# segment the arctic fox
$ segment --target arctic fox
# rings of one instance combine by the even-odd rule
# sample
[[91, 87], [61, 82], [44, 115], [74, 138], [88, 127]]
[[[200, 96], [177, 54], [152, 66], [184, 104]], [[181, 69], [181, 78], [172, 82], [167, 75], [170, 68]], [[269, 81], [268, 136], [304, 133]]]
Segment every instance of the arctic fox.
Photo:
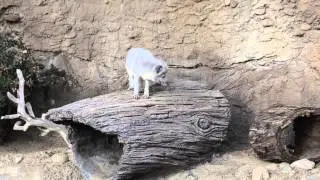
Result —
[[167, 86], [167, 75], [168, 67], [165, 61], [161, 59], [154, 57], [152, 53], [148, 50], [143, 48], [131, 48], [128, 52], [126, 59], [126, 68], [129, 78], [129, 90], [134, 89], [133, 98], [138, 100], [139, 96], [140, 80], [144, 80], [145, 84], [143, 98], [149, 98], [149, 86], [153, 83], [158, 83], [164, 86]]

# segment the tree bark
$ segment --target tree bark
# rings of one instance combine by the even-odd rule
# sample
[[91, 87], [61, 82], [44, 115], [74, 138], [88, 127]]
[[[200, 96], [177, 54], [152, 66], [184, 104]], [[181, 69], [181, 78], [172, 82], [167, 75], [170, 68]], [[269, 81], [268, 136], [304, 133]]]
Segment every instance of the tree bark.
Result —
[[[130, 179], [134, 177], [139, 177], [158, 168], [171, 167], [180, 167], [187, 166], [207, 160], [209, 156], [218, 145], [225, 139], [230, 119], [230, 106], [228, 101], [223, 94], [215, 90], [210, 90], [204, 85], [191, 81], [180, 81], [171, 84], [164, 90], [158, 89], [152, 93], [150, 99], [141, 99], [137, 100], [133, 99], [131, 91], [122, 91], [81, 100], [55, 109], [51, 109], [44, 115], [45, 119], [53, 121], [59, 124], [64, 124], [69, 127], [69, 138], [79, 166], [88, 177], [98, 176], [109, 177], [111, 176], [116, 179]], [[111, 167], [104, 164], [111, 162], [103, 158], [108, 156], [107, 150], [111, 146], [103, 140], [109, 140], [116, 137], [123, 148], [118, 149], [122, 154], [118, 163], [115, 174], [104, 172]], [[94, 161], [92, 157], [96, 157], [99, 156], [101, 161]], [[97, 167], [104, 167], [99, 171]]]

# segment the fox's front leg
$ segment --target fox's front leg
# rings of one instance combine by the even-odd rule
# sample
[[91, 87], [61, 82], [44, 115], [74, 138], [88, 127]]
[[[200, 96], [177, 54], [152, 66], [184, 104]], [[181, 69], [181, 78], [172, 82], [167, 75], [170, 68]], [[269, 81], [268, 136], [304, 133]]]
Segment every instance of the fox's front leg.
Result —
[[134, 75], [132, 74], [127, 75], [129, 76], [128, 80], [129, 78], [129, 85], [128, 90], [132, 90], [134, 87]]
[[149, 99], [149, 88], [150, 84], [149, 80], [145, 80], [144, 94], [143, 97], [147, 99], [148, 97]]
[[140, 80], [138, 76], [136, 75], [134, 75], [133, 80], [133, 84], [134, 92], [133, 97], [134, 99], [138, 99], [139, 97], [139, 92], [140, 84]]

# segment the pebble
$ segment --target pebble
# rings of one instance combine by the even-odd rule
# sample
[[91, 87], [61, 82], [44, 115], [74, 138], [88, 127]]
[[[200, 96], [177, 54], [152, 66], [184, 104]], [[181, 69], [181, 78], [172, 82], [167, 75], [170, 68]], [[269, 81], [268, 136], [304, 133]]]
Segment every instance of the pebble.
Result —
[[253, 168], [252, 175], [252, 180], [268, 180], [269, 178], [269, 173], [267, 169], [263, 167], [258, 167], [254, 169]]
[[268, 165], [265, 167], [268, 171], [276, 171], [278, 169], [278, 165], [276, 163], [272, 163]]
[[291, 167], [293, 168], [305, 170], [310, 170], [314, 168], [315, 167], [315, 163], [314, 162], [307, 159], [300, 159], [302, 160], [298, 160], [290, 164]]
[[254, 10], [254, 14], [257, 15], [262, 15], [266, 14], [266, 8], [264, 7], [260, 7], [262, 8], [258, 8]]
[[21, 18], [19, 14], [5, 14], [7, 15], [3, 15], [5, 16], [3, 17], [5, 21], [13, 23], [18, 22], [22, 19]]
[[230, 6], [233, 8], [236, 8], [238, 6], [238, 2], [234, 0], [233, 0], [230, 2]]
[[15, 157], [14, 161], [17, 165], [18, 164], [21, 162], [23, 162], [21, 161], [25, 158], [21, 155], [17, 155], [17, 157]]
[[279, 168], [282, 168], [280, 169], [288, 167], [290, 168], [290, 164], [285, 162], [283, 162], [279, 164]]
[[293, 35], [299, 37], [303, 37], [305, 33], [305, 32], [298, 29], [296, 30], [294, 30]]
[[306, 31], [311, 29], [312, 28], [309, 24], [305, 23], [303, 23], [302, 25], [301, 23], [300, 29]]
[[311, 170], [310, 169], [310, 173], [313, 174], [320, 173], [320, 168], [315, 168]]
[[320, 173], [318, 174], [314, 174], [309, 176], [308, 175], [306, 179], [309, 180], [319, 180], [320, 178]]
[[262, 20], [262, 23], [263, 27], [270, 27], [274, 25], [274, 22], [270, 19], [266, 19]]
[[285, 162], [283, 162], [279, 164], [279, 168], [280, 168], [282, 173], [289, 174], [293, 174], [294, 172], [290, 166], [291, 165]]
[[248, 176], [252, 170], [252, 168], [248, 165], [244, 165], [240, 167], [239, 167], [237, 171], [235, 173], [235, 177], [239, 178], [240, 179], [248, 179]]
[[68, 161], [69, 161], [69, 159], [66, 153], [57, 153], [51, 156], [51, 160], [53, 163], [57, 163], [59, 164], [64, 163]]

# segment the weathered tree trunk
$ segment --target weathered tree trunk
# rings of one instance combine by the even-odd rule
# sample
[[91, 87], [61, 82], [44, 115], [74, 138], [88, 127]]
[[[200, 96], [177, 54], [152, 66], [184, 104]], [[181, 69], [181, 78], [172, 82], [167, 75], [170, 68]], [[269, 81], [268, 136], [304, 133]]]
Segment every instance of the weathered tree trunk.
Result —
[[[80, 167], [86, 175], [92, 177], [96, 176], [105, 177], [113, 176], [117, 179], [128, 179], [143, 175], [157, 168], [187, 166], [206, 160], [213, 150], [216, 147], [225, 139], [230, 118], [230, 106], [227, 100], [219, 91], [213, 90], [209, 90], [203, 85], [190, 81], [182, 81], [178, 84], [172, 84], [165, 90], [152, 94], [150, 99], [142, 99], [136, 100], [132, 98], [132, 92], [126, 91], [118, 92], [86, 99], [72, 103], [56, 109], [51, 109], [44, 115], [45, 119], [64, 124], [69, 127], [69, 138], [78, 163]], [[116, 137], [123, 148], [118, 149], [119, 155], [123, 151], [119, 161], [119, 165], [115, 174], [106, 173], [111, 167], [110, 158], [110, 147], [106, 141]], [[113, 148], [113, 153], [116, 153]]]
[[291, 162], [298, 159], [305, 158], [315, 161], [320, 161], [320, 109], [309, 108], [293, 107], [280, 106], [278, 107], [271, 108], [257, 115], [252, 125], [249, 137], [250, 137], [250, 142], [253, 148], [261, 159], [274, 161], [284, 161]]

